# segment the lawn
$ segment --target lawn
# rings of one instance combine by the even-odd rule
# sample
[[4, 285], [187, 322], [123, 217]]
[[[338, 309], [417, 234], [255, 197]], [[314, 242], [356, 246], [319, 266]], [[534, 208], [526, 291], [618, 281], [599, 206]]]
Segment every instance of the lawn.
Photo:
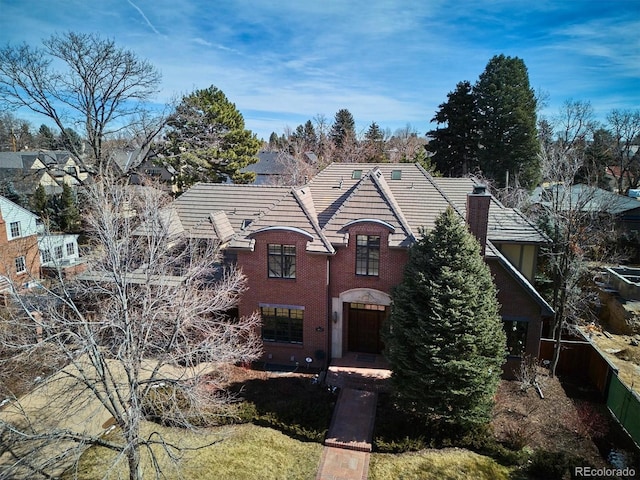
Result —
[[[154, 446], [153, 452], [163, 473], [163, 478], [182, 478], [186, 480], [208, 478], [250, 480], [276, 479], [307, 480], [315, 477], [322, 452], [322, 445], [318, 443], [297, 441], [278, 431], [249, 424], [206, 429], [199, 433], [187, 432], [177, 428], [162, 427], [147, 421], [143, 426], [143, 434], [148, 435], [155, 431], [167, 443], [179, 444], [183, 449], [179, 454], [177, 462], [172, 461], [160, 445]], [[116, 460], [117, 453], [106, 449], [93, 447], [83, 454], [77, 472], [77, 478], [89, 480], [98, 478], [113, 479], [126, 478], [126, 463], [125, 459]], [[149, 453], [145, 452], [142, 465], [144, 478], [154, 478], [155, 474]], [[66, 473], [63, 478], [69, 480], [76, 477], [76, 471]]]
[[440, 450], [429, 450], [412, 453], [398, 454], [372, 454], [370, 461], [369, 480], [395, 480], [399, 479], [410, 480], [436, 479], [449, 480], [466, 480], [471, 478], [479, 480], [505, 480], [510, 478], [510, 470], [487, 457], [462, 449], [444, 449]]

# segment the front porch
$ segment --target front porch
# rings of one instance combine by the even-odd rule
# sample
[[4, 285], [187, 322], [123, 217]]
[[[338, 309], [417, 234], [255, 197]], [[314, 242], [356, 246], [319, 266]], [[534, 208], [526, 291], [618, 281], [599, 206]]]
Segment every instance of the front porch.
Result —
[[382, 355], [365, 353], [349, 352], [342, 357], [332, 359], [330, 363], [325, 381], [328, 385], [340, 388], [350, 388], [359, 390], [374, 391], [386, 391], [389, 387], [389, 379], [391, 375], [391, 371], [388, 363]]

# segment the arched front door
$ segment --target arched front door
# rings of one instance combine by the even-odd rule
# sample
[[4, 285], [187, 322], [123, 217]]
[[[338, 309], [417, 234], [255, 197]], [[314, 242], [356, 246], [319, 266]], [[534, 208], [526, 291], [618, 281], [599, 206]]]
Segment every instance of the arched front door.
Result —
[[387, 307], [383, 305], [352, 302], [346, 304], [348, 328], [348, 351], [361, 352], [378, 354], [382, 352], [384, 346], [381, 337], [381, 331], [383, 323], [387, 316]]

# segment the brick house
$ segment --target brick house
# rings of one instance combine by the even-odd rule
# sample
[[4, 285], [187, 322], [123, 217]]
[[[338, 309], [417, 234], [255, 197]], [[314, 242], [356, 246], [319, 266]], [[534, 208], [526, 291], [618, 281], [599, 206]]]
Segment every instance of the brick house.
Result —
[[8, 289], [10, 280], [17, 287], [29, 286], [30, 282], [40, 278], [40, 257], [38, 247], [38, 231], [37, 216], [20, 206], [0, 195], [0, 291]]
[[481, 242], [486, 262], [490, 267], [499, 291], [501, 311], [508, 337], [509, 359], [505, 368], [507, 376], [525, 354], [538, 356], [542, 321], [553, 312], [532, 285], [539, 246], [548, 239], [518, 211], [505, 207], [471, 179], [433, 178], [417, 164], [331, 164], [306, 185], [300, 188], [198, 183], [172, 203], [170, 208], [175, 230], [193, 237], [218, 239], [227, 261], [236, 262], [248, 279], [248, 291], [243, 295], [239, 308], [240, 316], [260, 311], [263, 321], [264, 361], [291, 366], [311, 358], [314, 367], [323, 367], [333, 358], [340, 358], [348, 352], [380, 353], [384, 347], [380, 337], [380, 327], [389, 314], [393, 287], [401, 281], [409, 250], [422, 228], [431, 229], [436, 218], [449, 205], [470, 224], [470, 229]]

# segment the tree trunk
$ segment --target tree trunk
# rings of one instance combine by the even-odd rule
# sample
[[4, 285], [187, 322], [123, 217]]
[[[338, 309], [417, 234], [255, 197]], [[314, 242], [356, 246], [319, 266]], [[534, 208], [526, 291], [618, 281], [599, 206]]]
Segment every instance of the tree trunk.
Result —
[[136, 438], [127, 438], [128, 443], [126, 451], [127, 460], [129, 469], [129, 480], [142, 480], [142, 473], [140, 470], [140, 450], [137, 433], [132, 436]]
[[557, 328], [554, 328], [554, 348], [553, 355], [550, 367], [550, 374], [553, 379], [556, 375], [556, 371], [559, 360], [560, 353], [561, 347], [561, 336], [562, 330], [561, 325], [558, 325]]

